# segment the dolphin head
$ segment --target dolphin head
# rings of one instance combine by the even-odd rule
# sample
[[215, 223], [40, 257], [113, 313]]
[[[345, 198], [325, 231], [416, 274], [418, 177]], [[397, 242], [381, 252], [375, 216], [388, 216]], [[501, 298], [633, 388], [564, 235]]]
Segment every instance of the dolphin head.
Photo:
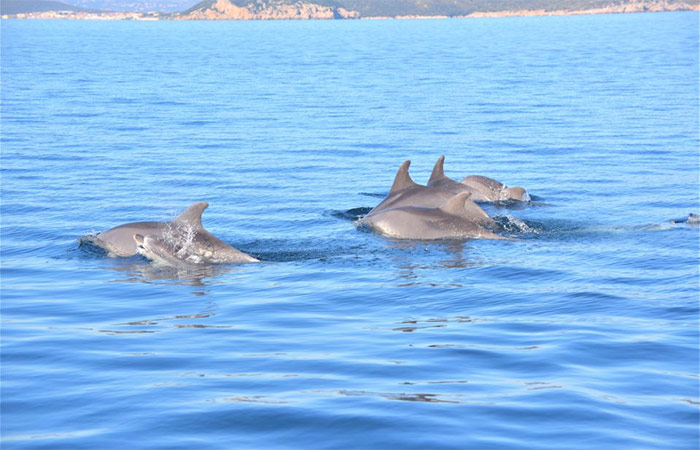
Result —
[[529, 202], [531, 200], [529, 195], [524, 188], [520, 187], [510, 187], [505, 189], [505, 194], [506, 199], [512, 199], [521, 201], [525, 202]]

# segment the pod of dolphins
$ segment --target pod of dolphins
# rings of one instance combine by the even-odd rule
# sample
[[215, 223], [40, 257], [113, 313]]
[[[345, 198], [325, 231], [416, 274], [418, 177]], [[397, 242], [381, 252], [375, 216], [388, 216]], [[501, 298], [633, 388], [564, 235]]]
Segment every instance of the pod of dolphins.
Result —
[[[488, 177], [477, 175], [469, 176], [458, 182], [444, 175], [444, 155], [436, 161], [427, 185], [421, 185], [414, 182], [409, 174], [410, 161], [406, 161], [400, 166], [388, 195], [363, 217], [355, 222], [356, 226], [367, 227], [376, 233], [397, 239], [433, 240], [438, 239], [492, 239], [511, 240], [496, 233], [501, 228], [476, 202], [531, 201], [530, 196], [523, 187], [509, 187]], [[202, 213], [209, 206], [207, 202], [198, 202], [189, 207], [171, 222], [138, 222], [123, 224], [98, 234], [83, 236], [80, 240], [101, 247], [112, 257], [127, 257], [139, 254], [157, 263], [172, 266], [186, 265], [259, 262], [259, 260], [230, 246], [207, 231], [202, 224]], [[691, 214], [686, 223], [698, 224], [698, 216]]]
[[408, 172], [410, 161], [405, 161], [398, 170], [390, 191], [386, 198], [363, 218], [357, 221], [358, 226], [365, 226], [382, 235], [400, 239], [433, 239], [458, 238], [508, 239], [494, 233], [499, 227], [476, 202], [489, 202], [517, 200], [527, 202], [530, 198], [525, 189], [518, 187], [510, 188], [495, 180], [482, 176], [470, 176], [458, 183], [444, 175], [444, 155], [436, 162], [427, 186], [414, 183]]

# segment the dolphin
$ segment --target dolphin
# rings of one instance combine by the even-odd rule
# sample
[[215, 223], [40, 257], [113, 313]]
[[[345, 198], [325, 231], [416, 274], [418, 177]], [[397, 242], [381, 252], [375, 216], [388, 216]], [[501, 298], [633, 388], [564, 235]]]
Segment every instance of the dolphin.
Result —
[[[156, 235], [150, 235], [144, 236], [140, 234], [134, 234], [133, 237], [137, 247], [137, 252], [148, 259], [161, 265], [174, 266], [186, 265], [189, 263], [186, 254], [184, 259], [177, 256], [178, 251], [174, 246]], [[191, 263], [195, 264], [198, 263], [194, 261]]]
[[177, 236], [164, 236], [135, 234], [133, 238], [136, 244], [138, 253], [151, 260], [162, 265], [175, 266], [203, 264], [234, 263], [259, 262], [259, 260], [228, 245], [209, 233], [205, 231]]
[[679, 219], [675, 219], [670, 221], [671, 224], [677, 224], [684, 223], [688, 225], [695, 226], [700, 226], [700, 215], [694, 214], [695, 213], [690, 213], [687, 218]]
[[428, 182], [428, 186], [445, 190], [454, 194], [461, 192], [467, 191], [472, 193], [472, 200], [478, 202], [489, 202], [511, 200], [530, 201], [530, 197], [523, 187], [515, 187], [511, 188], [493, 179], [483, 176], [471, 176], [465, 177], [460, 183], [451, 179], [444, 174], [444, 165], [445, 155], [439, 157], [434, 167]]
[[[520, 187], [509, 187], [495, 180], [488, 177], [477, 175], [473, 175], [464, 178], [461, 183], [467, 186], [477, 197], [477, 201], [485, 201], [492, 202], [499, 201], [516, 200], [525, 202], [529, 202], [531, 198], [524, 188]], [[482, 198], [486, 200], [478, 200]]]
[[137, 254], [137, 248], [136, 243], [133, 238], [134, 234], [149, 235], [161, 235], [173, 229], [185, 229], [192, 228], [191, 224], [199, 224], [201, 227], [201, 214], [208, 206], [208, 202], [199, 202], [190, 206], [176, 218], [169, 222], [136, 222], [123, 224], [103, 232], [90, 236], [85, 236], [81, 240], [89, 242], [106, 250], [110, 256], [121, 257], [125, 257], [132, 256]]
[[[413, 181], [408, 172], [411, 163], [408, 159], [400, 167], [395, 177], [393, 184], [387, 197], [368, 213], [365, 217], [371, 216], [380, 212], [396, 208], [405, 207], [437, 208], [443, 205], [454, 197], [454, 193], [437, 187], [419, 185]], [[483, 225], [490, 225], [494, 227], [495, 223], [482, 208], [472, 201], [467, 200], [468, 207], [472, 212], [473, 219]]]
[[504, 237], [490, 231], [483, 226], [483, 217], [470, 206], [476, 204], [470, 200], [471, 192], [462, 192], [455, 195], [444, 204], [436, 208], [430, 208], [410, 206], [402, 206], [384, 210], [360, 219], [356, 224], [367, 226], [378, 233], [390, 237], [401, 239], [423, 239], [427, 240], [451, 238], [475, 238], [509, 240]]
[[[92, 236], [85, 236], [80, 240], [89, 242], [106, 250], [110, 256], [125, 257], [136, 255], [139, 251], [134, 235], [149, 236], [163, 240], [175, 246], [177, 242], [191, 243], [198, 249], [197, 256], [216, 262], [220, 259], [236, 259], [227, 255], [233, 251], [242, 254], [249, 258], [255, 259], [234, 249], [220, 240], [203, 228], [202, 221], [202, 212], [210, 205], [206, 202], [197, 202], [189, 207], [176, 218], [169, 222], [138, 222], [123, 224]], [[224, 252], [219, 249], [230, 249]], [[246, 259], [240, 256], [239, 259]]]

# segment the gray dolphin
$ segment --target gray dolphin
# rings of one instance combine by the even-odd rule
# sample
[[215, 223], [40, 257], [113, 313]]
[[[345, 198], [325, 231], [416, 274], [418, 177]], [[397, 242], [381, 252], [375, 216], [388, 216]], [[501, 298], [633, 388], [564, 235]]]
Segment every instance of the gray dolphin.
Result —
[[516, 200], [526, 202], [531, 200], [529, 195], [523, 187], [509, 187], [498, 181], [485, 176], [473, 175], [464, 178], [461, 183], [465, 185], [478, 197], [476, 201], [480, 201], [479, 198], [483, 198], [487, 201], [492, 202], [497, 201]]
[[694, 214], [695, 213], [690, 213], [687, 218], [679, 219], [675, 219], [670, 221], [671, 224], [677, 224], [684, 223], [688, 225], [695, 226], [700, 226], [700, 215]]
[[138, 253], [150, 260], [163, 265], [176, 266], [185, 265], [189, 263], [186, 255], [184, 259], [177, 256], [178, 251], [174, 246], [163, 239], [155, 235], [150, 235], [144, 236], [140, 234], [134, 234], [133, 239], [136, 244]]
[[[236, 250], [220, 240], [204, 229], [201, 216], [204, 210], [209, 206], [207, 202], [199, 202], [190, 206], [171, 222], [138, 222], [123, 224], [96, 235], [83, 237], [81, 240], [89, 242], [106, 250], [110, 256], [126, 257], [135, 255], [139, 252], [134, 236], [137, 234], [143, 236], [150, 236], [158, 239], [162, 239], [176, 247], [179, 241], [180, 249], [184, 243], [193, 243], [198, 250], [195, 254], [216, 263], [219, 259], [236, 258], [227, 256], [229, 254], [236, 255], [231, 250], [249, 258], [255, 259]], [[223, 256], [220, 258], [215, 255], [219, 254]], [[239, 256], [238, 259], [246, 259]], [[232, 262], [240, 262], [236, 260]]]
[[149, 235], [160, 235], [174, 228], [190, 228], [189, 224], [198, 222], [201, 227], [201, 214], [208, 206], [208, 202], [199, 202], [190, 206], [176, 218], [169, 222], [136, 222], [123, 224], [92, 236], [85, 236], [81, 240], [89, 242], [106, 250], [110, 256], [125, 257], [132, 256], [137, 254], [137, 248], [136, 243], [133, 238], [134, 234]]
[[357, 224], [367, 226], [376, 232], [390, 237], [402, 239], [416, 239], [475, 238], [508, 240], [508, 238], [498, 235], [490, 231], [483, 226], [483, 216], [470, 205], [477, 205], [469, 199], [471, 192], [461, 192], [453, 197], [440, 207], [432, 208], [405, 206], [384, 210], [360, 219]]
[[136, 233], [133, 238], [137, 246], [138, 253], [153, 261], [164, 265], [175, 266], [194, 264], [213, 264], [259, 262], [259, 260], [232, 247], [205, 231], [201, 232], [182, 234], [178, 236], [168, 235], [163, 236], [151, 235], [144, 236]]
[[[445, 204], [454, 196], [453, 192], [443, 189], [435, 187], [419, 185], [413, 181], [408, 172], [411, 163], [409, 159], [400, 166], [389, 193], [386, 198], [368, 213], [365, 217], [371, 216], [380, 212], [396, 208], [405, 207], [437, 208]], [[472, 201], [467, 199], [468, 208], [472, 211], [473, 219], [484, 225], [495, 225], [495, 223], [482, 208]]]

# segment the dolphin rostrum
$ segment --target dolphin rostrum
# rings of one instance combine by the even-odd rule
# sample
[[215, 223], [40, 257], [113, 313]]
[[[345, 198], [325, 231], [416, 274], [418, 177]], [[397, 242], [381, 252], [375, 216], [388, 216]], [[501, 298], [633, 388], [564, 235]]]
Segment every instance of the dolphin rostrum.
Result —
[[[478, 206], [469, 199], [471, 192], [460, 192], [438, 208], [431, 208], [408, 206], [402, 206], [381, 211], [358, 220], [358, 225], [365, 225], [380, 234], [390, 237], [402, 239], [423, 239], [430, 240], [435, 239], [456, 238], [509, 239], [491, 232], [483, 226], [484, 218], [478, 211], [471, 207], [471, 205]], [[488, 218], [485, 212], [479, 208], [482, 213]]]
[[483, 176], [478, 175], [465, 177], [461, 182], [454, 181], [444, 174], [444, 162], [445, 158], [443, 154], [437, 161], [434, 167], [429, 180], [428, 186], [445, 190], [455, 194], [460, 192], [467, 191], [472, 193], [471, 200], [479, 202], [489, 202], [511, 200], [529, 201], [530, 197], [522, 187], [509, 187], [493, 179]]
[[[435, 208], [443, 205], [447, 202], [454, 196], [453, 192], [435, 187], [419, 185], [413, 181], [408, 172], [411, 163], [409, 159], [400, 166], [395, 177], [393, 184], [387, 197], [368, 213], [365, 217], [368, 217], [383, 211], [400, 207], [412, 207]], [[474, 211], [473, 217], [480, 217], [479, 222], [486, 225], [494, 225], [493, 221], [483, 209], [469, 199], [469, 208]]]
[[185, 252], [211, 262], [231, 262], [258, 261], [255, 259], [237, 250], [220, 240], [203, 228], [202, 221], [202, 212], [209, 206], [207, 202], [199, 202], [190, 206], [171, 222], [138, 222], [123, 224], [93, 236], [87, 236], [82, 239], [106, 250], [110, 256], [126, 257], [136, 255], [139, 251], [134, 235], [147, 236], [162, 240], [173, 247], [181, 250], [186, 247]]

